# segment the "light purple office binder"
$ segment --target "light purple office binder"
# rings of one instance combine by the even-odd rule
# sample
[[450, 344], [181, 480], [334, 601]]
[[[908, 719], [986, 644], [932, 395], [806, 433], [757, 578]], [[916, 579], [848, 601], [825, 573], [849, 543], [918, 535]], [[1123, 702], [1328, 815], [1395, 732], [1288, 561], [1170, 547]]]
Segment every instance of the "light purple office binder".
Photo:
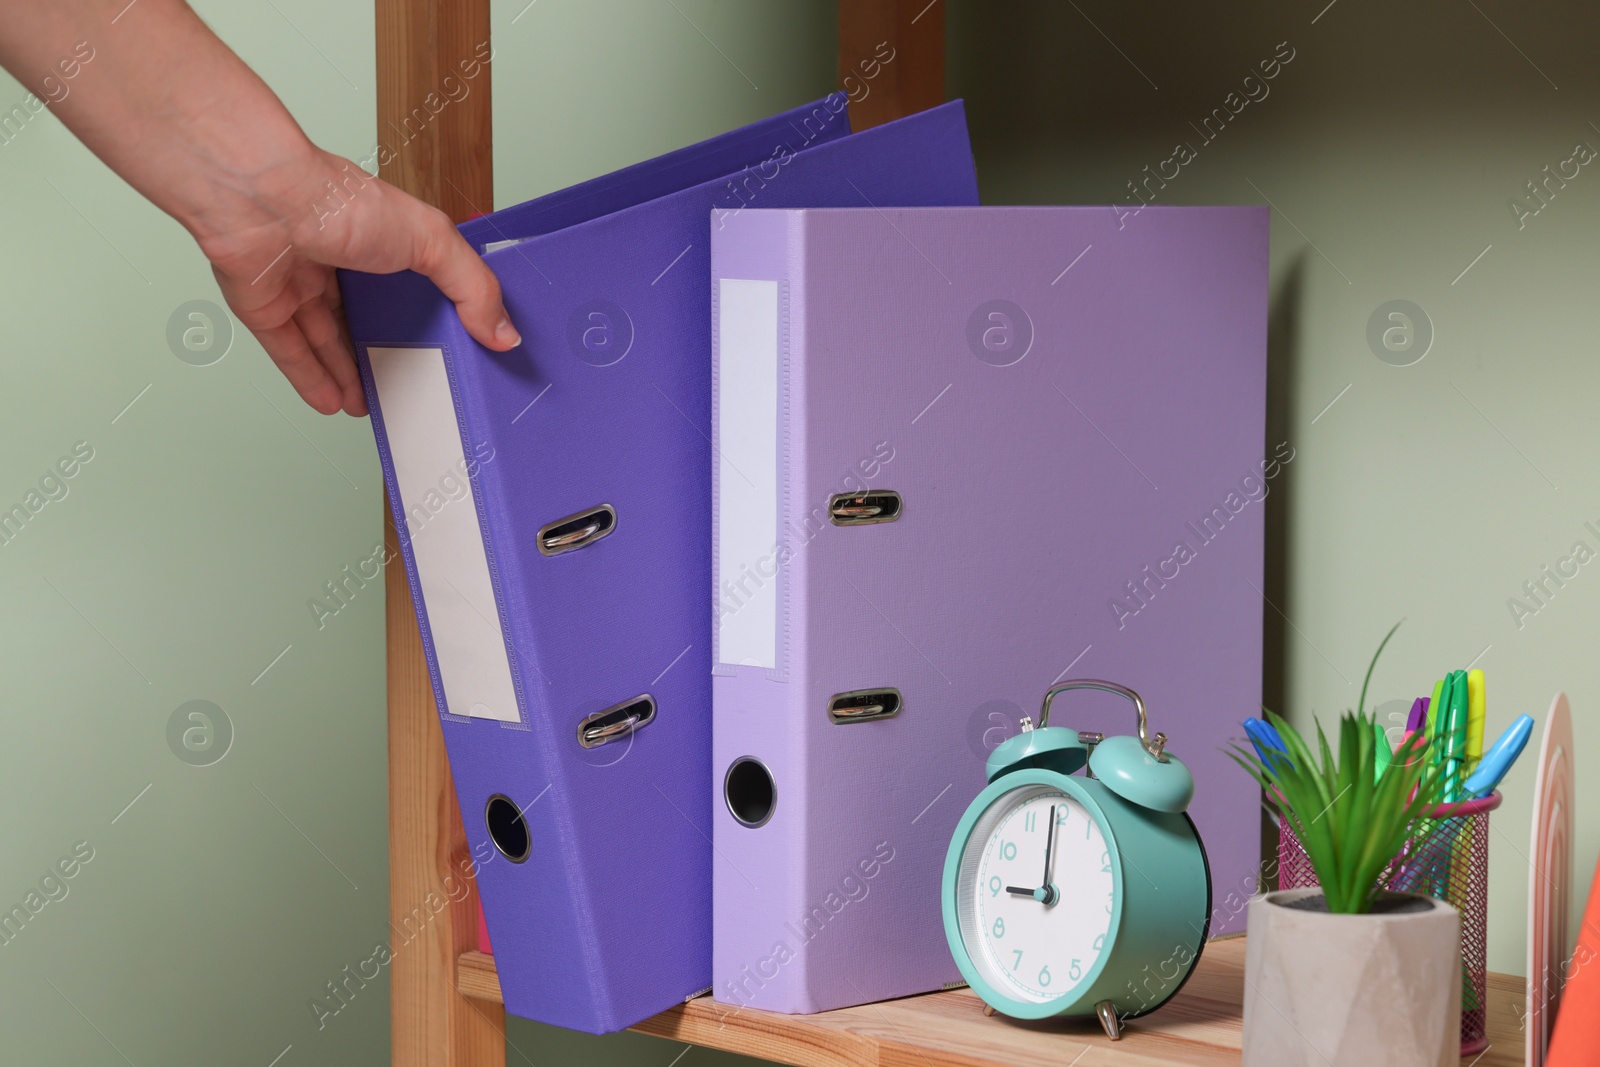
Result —
[[[713, 236], [715, 542], [714, 780], [724, 795], [715, 819], [713, 991], [722, 1002], [804, 1013], [928, 990], [960, 980], [940, 927], [939, 872], [957, 818], [984, 783], [984, 758], [1064, 675], [1107, 677], [1135, 688], [1198, 781], [1192, 813], [1209, 852], [1217, 900], [1249, 881], [1258, 859], [1256, 786], [1223, 755], [1223, 744], [1261, 699], [1263, 499], [1293, 450], [1264, 440], [1268, 212], [1258, 207], [1152, 208], [1122, 223], [1110, 207], [747, 211]], [[1131, 734], [1127, 705], [1087, 699], [1058, 705], [1053, 725]], [[901, 494], [894, 521], [835, 525], [831, 499], [867, 490]], [[901, 704], [893, 717], [834, 723], [828, 709], [835, 695], [893, 687]], [[1216, 908], [1212, 933], [1241, 928], [1242, 915]], [[864, 698], [844, 697], [846, 719]]]

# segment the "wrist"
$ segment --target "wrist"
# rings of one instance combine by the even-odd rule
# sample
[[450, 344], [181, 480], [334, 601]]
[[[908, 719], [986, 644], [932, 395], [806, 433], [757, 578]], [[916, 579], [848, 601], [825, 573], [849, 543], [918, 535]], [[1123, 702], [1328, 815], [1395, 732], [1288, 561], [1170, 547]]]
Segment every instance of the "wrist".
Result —
[[[335, 169], [329, 164], [327, 155], [315, 147], [297, 128], [275, 137], [237, 145], [239, 152], [206, 150], [204, 158], [196, 159], [191, 181], [185, 183], [178, 200], [167, 208], [210, 256], [211, 245], [228, 242], [228, 237], [265, 228], [290, 228]], [[218, 147], [228, 142], [200, 142]]]
[[113, 169], [206, 246], [242, 228], [261, 226], [282, 215], [322, 156], [266, 83], [219, 40], [182, 0], [144, 0], [137, 13], [99, 43], [90, 74], [98, 83], [73, 92], [53, 110]]

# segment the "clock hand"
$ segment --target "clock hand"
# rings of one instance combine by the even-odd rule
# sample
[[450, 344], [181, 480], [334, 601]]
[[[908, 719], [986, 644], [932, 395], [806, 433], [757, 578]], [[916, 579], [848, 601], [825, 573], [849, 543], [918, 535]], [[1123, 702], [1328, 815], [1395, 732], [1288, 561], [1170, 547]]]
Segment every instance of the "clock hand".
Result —
[[1011, 895], [1029, 897], [1047, 905], [1053, 905], [1058, 898], [1058, 892], [1051, 882], [1052, 871], [1051, 867], [1054, 833], [1056, 822], [1056, 806], [1052, 805], [1050, 809], [1050, 825], [1047, 836], [1044, 879], [1042, 887], [1034, 889], [1006, 886], [1006, 892]]
[[1050, 810], [1050, 821], [1047, 833], [1047, 844], [1045, 858], [1044, 876], [1041, 885], [1045, 887], [1050, 887], [1052, 871], [1051, 866], [1054, 832], [1056, 825], [1056, 805], [1051, 805]]
[[1052, 885], [1047, 885], [1037, 889], [1030, 889], [1007, 886], [1005, 891], [1011, 895], [1026, 897], [1036, 900], [1049, 906], [1055, 904], [1059, 896], [1057, 889]]
[[1050, 809], [1050, 821], [1047, 837], [1044, 874], [1042, 886], [1033, 893], [1034, 898], [1047, 907], [1053, 906], [1059, 900], [1059, 893], [1052, 881], [1052, 863], [1054, 834], [1056, 827], [1056, 816], [1057, 806], [1052, 805]]

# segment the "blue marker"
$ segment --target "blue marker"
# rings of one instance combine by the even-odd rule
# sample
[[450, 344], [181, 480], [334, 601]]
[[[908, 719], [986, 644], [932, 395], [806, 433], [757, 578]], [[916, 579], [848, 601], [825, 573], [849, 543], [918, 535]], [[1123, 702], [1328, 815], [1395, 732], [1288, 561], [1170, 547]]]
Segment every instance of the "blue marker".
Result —
[[[1276, 754], [1287, 756], [1288, 749], [1272, 724], [1251, 717], [1246, 719], [1243, 724], [1247, 735], [1256, 750], [1261, 761], [1273, 770], [1278, 769], [1269, 755]], [[1293, 767], [1291, 762], [1283, 758], [1283, 762], [1286, 767]]]
[[1531, 716], [1525, 714], [1518, 717], [1500, 736], [1483, 756], [1476, 769], [1467, 779], [1461, 788], [1465, 798], [1474, 799], [1489, 795], [1506, 775], [1525, 747], [1532, 733], [1534, 722]]
[[1257, 733], [1261, 722], [1253, 717], [1247, 717], [1243, 724], [1248, 739], [1254, 748], [1259, 759], [1264, 763], [1267, 758], [1267, 753], [1269, 746], [1264, 746]]

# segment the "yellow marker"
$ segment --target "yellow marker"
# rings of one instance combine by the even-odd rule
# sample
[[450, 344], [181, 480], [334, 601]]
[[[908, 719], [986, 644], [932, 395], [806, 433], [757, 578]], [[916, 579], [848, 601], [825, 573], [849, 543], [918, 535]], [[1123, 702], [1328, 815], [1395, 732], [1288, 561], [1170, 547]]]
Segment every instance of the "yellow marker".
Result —
[[1486, 711], [1485, 679], [1483, 671], [1475, 669], [1468, 672], [1467, 676], [1468, 698], [1468, 724], [1466, 760], [1466, 767], [1469, 772], [1476, 767], [1483, 753], [1483, 741]]
[[1424, 729], [1424, 734], [1429, 743], [1428, 755], [1435, 762], [1439, 762], [1443, 747], [1438, 738], [1444, 719], [1443, 703], [1445, 682], [1442, 678], [1435, 683], [1429, 703]]

